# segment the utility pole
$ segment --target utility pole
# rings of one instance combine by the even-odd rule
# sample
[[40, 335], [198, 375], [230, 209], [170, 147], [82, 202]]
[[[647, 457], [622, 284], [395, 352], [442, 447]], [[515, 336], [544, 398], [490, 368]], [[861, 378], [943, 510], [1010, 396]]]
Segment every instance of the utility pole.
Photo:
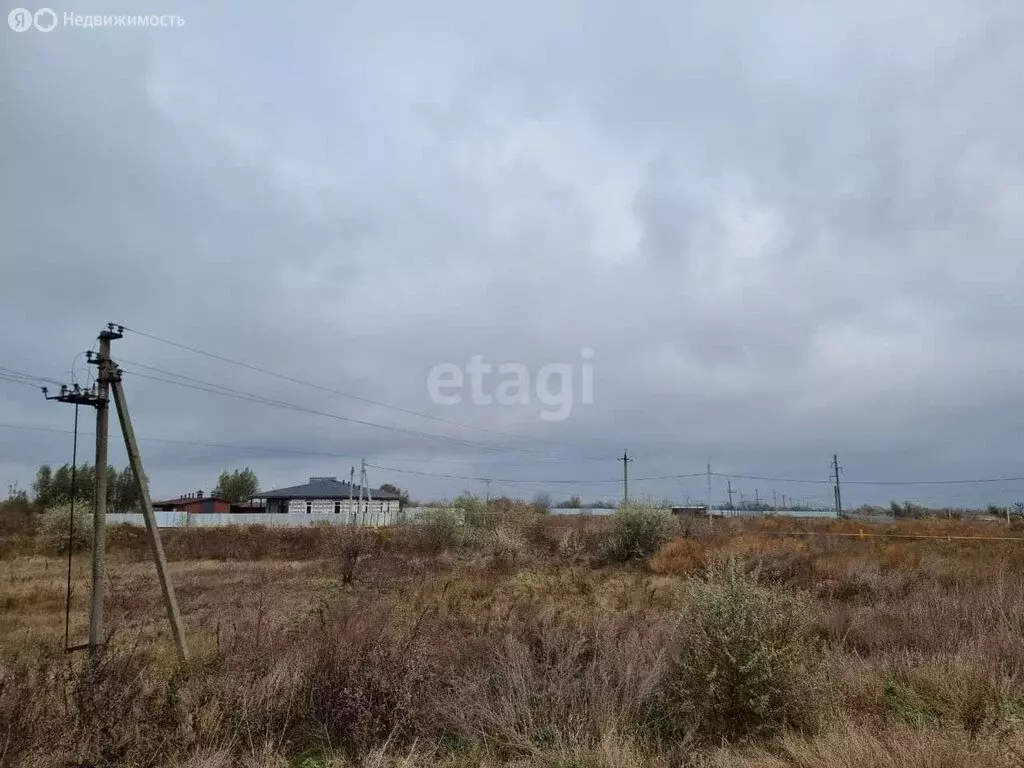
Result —
[[840, 483], [840, 473], [842, 469], [839, 465], [837, 455], [834, 453], [832, 466], [833, 474], [830, 479], [834, 479], [834, 490], [835, 506], [837, 517], [842, 517], [842, 509]]
[[[360, 504], [362, 505], [363, 492], [365, 487], [366, 497], [366, 503], [363, 508], [362, 517], [362, 521], [364, 525], [367, 523], [372, 502], [372, 499], [367, 479], [366, 462], [365, 457], [361, 462], [360, 487]], [[379, 525], [379, 510], [377, 510], [376, 516], [376, 520]]]
[[734, 492], [731, 486], [731, 478], [727, 482], [727, 489], [729, 500], [729, 510], [734, 510], [733, 503], [733, 494]]
[[365, 474], [365, 459], [361, 459], [359, 495], [359, 506], [361, 517], [361, 524], [365, 526], [366, 524], [367, 509], [363, 504], [363, 497], [365, 484], [364, 480]]
[[351, 524], [355, 525], [357, 522], [357, 511], [353, 504], [354, 498], [354, 475], [355, 469], [353, 464], [350, 468], [349, 499], [349, 513], [351, 517]]
[[628, 493], [628, 463], [634, 460], [628, 456], [628, 450], [624, 450], [623, 456], [618, 459], [618, 460], [623, 462], [623, 506], [627, 505], [629, 500]]
[[109, 387], [111, 374], [110, 365], [110, 345], [112, 338], [122, 338], [112, 327], [99, 333], [99, 344], [97, 384], [98, 393], [96, 403], [95, 493], [93, 524], [92, 591], [88, 642], [90, 655], [97, 658], [105, 641], [104, 610], [106, 571], [105, 564], [105, 531], [107, 490]]
[[772, 504], [773, 510], [777, 510], [777, 495], [775, 490], [773, 488], [772, 494], [773, 498], [773, 502]]
[[707, 482], [708, 514], [709, 518], [712, 517], [712, 508], [713, 504], [712, 493], [712, 476], [711, 463], [707, 464], [706, 474]]
[[167, 564], [155, 517], [149, 492], [121, 381], [121, 374], [116, 365], [108, 362], [112, 369], [111, 386], [131, 468], [141, 502], [148, 537], [168, 618], [179, 656], [183, 660], [188, 659], [189, 653], [182, 620], [173, 585], [169, 577]]
[[121, 382], [121, 372], [110, 356], [110, 341], [122, 338], [124, 328], [109, 324], [99, 335], [99, 353], [87, 352], [87, 361], [98, 366], [97, 385], [91, 390], [83, 390], [76, 384], [72, 389], [62, 386], [60, 395], [50, 397], [44, 387], [43, 392], [47, 399], [95, 407], [97, 413], [95, 499], [93, 520], [92, 587], [88, 648], [91, 659], [98, 659], [105, 642], [104, 605], [106, 575], [105, 562], [105, 534], [107, 487], [109, 397], [112, 389], [131, 468], [142, 504], [147, 533], [172, 631], [180, 659], [186, 660], [189, 655], [182, 622], [173, 587], [171, 583], [150, 497]]
[[760, 511], [759, 489], [755, 488], [755, 510]]

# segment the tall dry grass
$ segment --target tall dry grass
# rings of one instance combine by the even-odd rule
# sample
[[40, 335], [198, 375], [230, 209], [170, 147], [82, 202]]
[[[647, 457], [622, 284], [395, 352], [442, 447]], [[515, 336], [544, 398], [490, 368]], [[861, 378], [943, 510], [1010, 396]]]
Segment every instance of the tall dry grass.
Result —
[[[29, 542], [0, 561], [0, 766], [378, 765], [663, 766], [1008, 766], [1021, 764], [1024, 727], [1024, 546], [1014, 543], [787, 535], [848, 531], [848, 522], [758, 520], [693, 523], [646, 562], [609, 563], [604, 520], [531, 518], [521, 526], [479, 526], [492, 536], [439, 549], [422, 526], [378, 533], [338, 529], [268, 529], [168, 532], [165, 542], [195, 656], [184, 666], [174, 660], [144, 539], [133, 531], [112, 531], [108, 623], [114, 630], [106, 653], [95, 666], [63, 653], [64, 561], [35, 553]], [[806, 641], [816, 649], [829, 693], [820, 706], [820, 731], [801, 730], [799, 717], [744, 734], [720, 727], [711, 742], [669, 736], [651, 724], [651, 709], [700, 613], [693, 585], [721, 580], [707, 569], [730, 557], [759, 573], [760, 583], [781, 601], [799, 593], [806, 606]], [[75, 556], [72, 642], [85, 637], [88, 561]], [[865, 531], [988, 532], [961, 522], [913, 522]], [[684, 733], [698, 715], [692, 679], [675, 714]], [[767, 660], [786, 632], [764, 634]], [[715, 622], [703, 645], [714, 650]], [[730, 626], [729, 614], [710, 612]]]

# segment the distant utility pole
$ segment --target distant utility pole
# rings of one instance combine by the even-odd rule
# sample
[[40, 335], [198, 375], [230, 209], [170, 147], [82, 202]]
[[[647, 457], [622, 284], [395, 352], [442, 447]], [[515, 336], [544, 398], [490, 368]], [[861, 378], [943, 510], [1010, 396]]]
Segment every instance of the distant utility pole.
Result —
[[357, 509], [354, 505], [354, 476], [355, 468], [353, 464], [350, 468], [349, 499], [349, 513], [351, 517], [351, 524], [354, 525], [358, 522]]
[[711, 517], [712, 513], [713, 500], [712, 495], [712, 475], [711, 464], [708, 462], [706, 471], [707, 483], [708, 505], [708, 516]]
[[760, 509], [759, 489], [755, 488], [755, 509], [759, 511]]
[[[372, 504], [372, 499], [367, 479], [366, 462], [365, 458], [361, 460], [359, 495], [359, 503], [362, 510], [362, 524], [366, 525], [368, 520], [370, 505]], [[363, 504], [363, 500], [364, 488], [366, 495], [366, 505]]]
[[105, 534], [107, 487], [109, 397], [112, 390], [133, 476], [140, 499], [149, 542], [157, 571], [158, 579], [179, 657], [184, 661], [189, 655], [184, 630], [173, 586], [171, 582], [146, 480], [121, 381], [121, 370], [110, 357], [110, 341], [122, 338], [124, 328], [109, 324], [99, 335], [99, 353], [87, 352], [87, 360], [98, 367], [97, 386], [92, 390], [82, 390], [76, 385], [70, 390], [63, 385], [59, 395], [51, 397], [43, 390], [48, 399], [95, 407], [97, 411], [95, 501], [93, 520], [92, 585], [88, 647], [91, 658], [97, 658], [105, 642], [104, 603], [106, 574], [105, 563]]
[[729, 500], [729, 509], [732, 510], [734, 509], [733, 504], [733, 494], [734, 492], [731, 486], [731, 479], [728, 479], [727, 489]]
[[838, 463], [838, 458], [834, 453], [832, 465], [832, 475], [830, 479], [834, 480], [834, 498], [837, 517], [842, 517], [842, 508], [840, 482], [840, 474], [842, 470]]
[[624, 450], [623, 456], [618, 459], [618, 460], [623, 462], [623, 505], [628, 504], [629, 497], [628, 496], [628, 465], [633, 459], [628, 456], [628, 450]]
[[773, 510], [777, 509], [777, 494], [775, 490], [773, 488], [772, 494], [773, 498], [773, 502], [772, 504]]

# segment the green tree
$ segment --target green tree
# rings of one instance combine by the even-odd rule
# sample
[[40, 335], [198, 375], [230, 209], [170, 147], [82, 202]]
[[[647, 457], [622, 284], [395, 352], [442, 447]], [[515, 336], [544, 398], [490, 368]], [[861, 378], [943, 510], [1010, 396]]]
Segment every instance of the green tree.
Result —
[[[44, 509], [67, 503], [71, 500], [72, 468], [69, 462], [55, 471], [48, 465], [41, 466], [37, 472], [33, 487], [33, 496], [37, 504]], [[119, 472], [112, 466], [107, 467], [107, 506], [109, 512], [127, 512], [137, 509], [140, 501], [133, 474], [129, 466]], [[75, 478], [75, 494], [76, 502], [94, 503], [95, 491], [95, 467], [87, 462], [78, 466]]]
[[244, 501], [255, 497], [259, 492], [259, 484], [257, 476], [253, 470], [247, 467], [242, 470], [224, 471], [220, 474], [218, 483], [212, 494], [232, 502]]
[[380, 485], [380, 490], [397, 494], [400, 496], [400, 505], [405, 506], [409, 501], [409, 495], [408, 491], [404, 491], [394, 484], [388, 483], [384, 483]]
[[[108, 479], [108, 511], [115, 512], [131, 512], [140, 510], [141, 499], [133, 472], [130, 467], [126, 467], [119, 473], [114, 472]], [[148, 478], [144, 476], [144, 482], [148, 483]]]
[[46, 500], [50, 499], [52, 495], [53, 472], [49, 465], [42, 465], [37, 471], [35, 480], [32, 485], [33, 495], [36, 501], [45, 506]]

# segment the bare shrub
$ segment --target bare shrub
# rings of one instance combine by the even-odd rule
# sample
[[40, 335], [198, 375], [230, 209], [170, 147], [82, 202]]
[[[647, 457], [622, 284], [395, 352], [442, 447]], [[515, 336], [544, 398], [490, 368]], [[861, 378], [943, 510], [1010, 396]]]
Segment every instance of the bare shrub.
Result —
[[665, 634], [660, 626], [642, 625], [624, 616], [615, 616], [576, 625], [541, 624], [529, 628], [525, 633], [485, 640], [484, 651], [454, 683], [451, 697], [442, 709], [448, 728], [470, 743], [489, 744], [503, 756], [522, 756], [570, 752], [575, 748], [596, 746], [609, 736], [630, 731], [641, 716], [645, 702], [653, 687], [658, 650]]
[[605, 555], [613, 560], [624, 561], [636, 558], [645, 558], [655, 553], [668, 539], [672, 522], [670, 514], [663, 509], [647, 506], [625, 506], [616, 512], [609, 525], [606, 536], [604, 550]]
[[708, 741], [755, 739], [787, 728], [808, 729], [817, 724], [822, 698], [818, 651], [810, 642], [811, 618], [806, 601], [789, 591], [763, 584], [736, 559], [713, 565], [704, 577], [691, 582], [690, 603], [682, 617], [682, 636], [667, 666], [652, 705], [651, 722], [659, 733], [672, 739]]
[[349, 530], [345, 530], [338, 544], [338, 554], [339, 574], [342, 585], [350, 585], [355, 579], [360, 559], [366, 555], [370, 550], [379, 544], [377, 531], [354, 528]]
[[446, 508], [433, 508], [425, 511], [421, 516], [420, 522], [428, 546], [437, 551], [444, 551], [458, 547], [463, 541], [463, 522], [457, 510]]
[[423, 615], [411, 622], [388, 615], [370, 616], [353, 614], [328, 627], [317, 635], [309, 651], [309, 666], [296, 704], [306, 707], [304, 717], [316, 725], [309, 735], [351, 755], [361, 755], [376, 747], [387, 744], [402, 744], [412, 740], [416, 733], [430, 729], [426, 707], [435, 688], [441, 685], [440, 669], [434, 662], [431, 645], [421, 632]]

